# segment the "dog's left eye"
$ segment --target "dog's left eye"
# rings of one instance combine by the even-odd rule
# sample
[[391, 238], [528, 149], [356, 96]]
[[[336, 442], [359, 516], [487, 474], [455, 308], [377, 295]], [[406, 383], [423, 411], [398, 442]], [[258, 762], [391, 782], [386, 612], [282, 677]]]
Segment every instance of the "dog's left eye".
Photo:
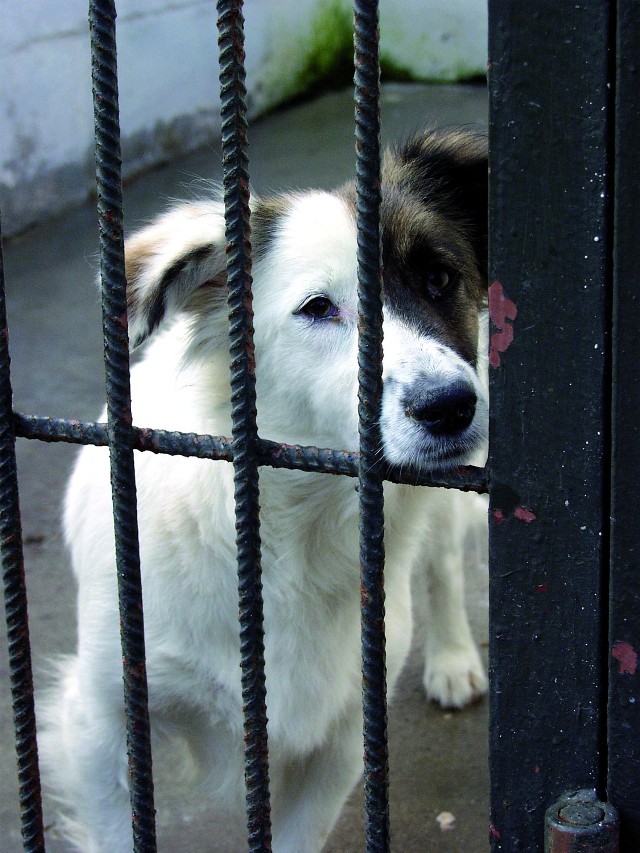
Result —
[[428, 293], [431, 297], [436, 299], [440, 297], [458, 281], [458, 274], [453, 270], [443, 265], [435, 265], [428, 268], [425, 274], [424, 279]]
[[302, 306], [297, 313], [303, 314], [315, 319], [321, 320], [328, 319], [333, 319], [339, 316], [339, 309], [326, 297], [317, 296], [311, 299]]

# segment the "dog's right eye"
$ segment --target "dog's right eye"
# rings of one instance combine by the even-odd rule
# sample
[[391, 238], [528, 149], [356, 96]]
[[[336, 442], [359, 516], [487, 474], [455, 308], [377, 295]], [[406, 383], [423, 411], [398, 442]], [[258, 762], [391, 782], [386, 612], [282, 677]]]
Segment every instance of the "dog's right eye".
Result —
[[296, 312], [318, 320], [333, 319], [339, 317], [339, 309], [326, 297], [322, 297], [318, 296], [311, 299], [307, 302]]

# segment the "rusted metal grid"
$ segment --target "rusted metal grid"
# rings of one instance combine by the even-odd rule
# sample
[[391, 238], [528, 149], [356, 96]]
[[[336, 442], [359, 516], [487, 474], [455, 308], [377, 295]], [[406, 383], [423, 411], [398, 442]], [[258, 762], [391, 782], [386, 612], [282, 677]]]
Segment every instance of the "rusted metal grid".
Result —
[[219, 0], [218, 7], [224, 179], [227, 234], [233, 421], [232, 438], [132, 427], [131, 422], [123, 233], [115, 29], [116, 10], [114, 0], [90, 0], [90, 13], [96, 142], [96, 154], [108, 424], [12, 414], [2, 268], [0, 264], [2, 338], [0, 342], [0, 484], [2, 552], [25, 851], [44, 851], [44, 844], [27, 617], [14, 447], [15, 437], [110, 447], [125, 683], [125, 702], [135, 852], [156, 849], [133, 454], [133, 450], [232, 461], [235, 469], [243, 691], [245, 718], [248, 838], [250, 851], [270, 851], [270, 831], [257, 471], [260, 465], [358, 477], [361, 506], [362, 634], [365, 789], [367, 852], [380, 853], [389, 849], [385, 663], [384, 658], [383, 514], [382, 481], [486, 492], [485, 470], [468, 466], [446, 476], [382, 469], [374, 454], [378, 443], [378, 414], [381, 395], [381, 312], [378, 0], [355, 0], [355, 94], [359, 288], [360, 452], [286, 445], [260, 439], [256, 431], [251, 302], [251, 264], [242, 0]]

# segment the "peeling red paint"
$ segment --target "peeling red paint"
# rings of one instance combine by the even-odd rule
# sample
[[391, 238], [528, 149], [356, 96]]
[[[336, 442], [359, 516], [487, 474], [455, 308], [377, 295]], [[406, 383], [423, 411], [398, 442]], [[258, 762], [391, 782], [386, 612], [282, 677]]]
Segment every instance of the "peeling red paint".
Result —
[[502, 838], [501, 837], [501, 834], [499, 830], [492, 824], [490, 824], [490, 833], [491, 837], [498, 839]]
[[541, 771], [541, 769], [539, 765], [535, 765], [534, 769], [534, 773], [537, 775], [539, 775]]
[[513, 341], [514, 337], [514, 329], [511, 324], [517, 317], [517, 307], [514, 302], [505, 295], [502, 285], [499, 281], [495, 281], [489, 286], [488, 295], [489, 314], [492, 324], [498, 330], [491, 334], [489, 360], [492, 367], [496, 368], [500, 366], [500, 354], [506, 351]]
[[517, 316], [517, 306], [504, 293], [502, 285], [500, 281], [494, 281], [488, 288], [489, 309], [490, 317], [495, 326], [502, 329], [506, 319], [515, 320]]
[[515, 508], [514, 513], [513, 512], [514, 517], [526, 523], [530, 523], [536, 519], [536, 515], [532, 510], [527, 507], [523, 506], [519, 506]]
[[619, 662], [618, 674], [622, 675], [635, 675], [637, 667], [638, 657], [637, 653], [630, 643], [622, 641], [618, 641], [613, 646], [611, 652], [613, 658]]
[[496, 368], [500, 366], [500, 358], [499, 354], [506, 351], [513, 341], [514, 335], [513, 327], [509, 323], [501, 330], [492, 334], [490, 341], [490, 362], [492, 366]]
[[509, 513], [506, 514], [501, 508], [495, 508], [492, 512], [492, 518], [497, 524], [501, 524], [509, 518], [513, 517], [528, 524], [537, 519], [537, 515], [529, 508], [525, 506], [517, 506], [510, 515]]

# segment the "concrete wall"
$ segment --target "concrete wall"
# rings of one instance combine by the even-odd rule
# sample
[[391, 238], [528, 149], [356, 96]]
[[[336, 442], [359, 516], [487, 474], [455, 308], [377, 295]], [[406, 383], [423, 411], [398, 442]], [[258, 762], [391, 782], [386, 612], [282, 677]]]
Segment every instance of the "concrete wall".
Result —
[[[86, 197], [93, 187], [93, 125], [90, 80], [90, 55], [86, 0], [52, 3], [48, 0], [0, 0], [0, 203], [4, 234], [14, 233]], [[117, 27], [124, 176], [212, 141], [219, 131], [218, 65], [215, 5], [211, 0], [119, 0]], [[350, 74], [342, 65], [351, 56], [350, 0], [245, 0], [245, 21], [250, 115], [254, 117], [308, 88], [318, 76]], [[381, 0], [381, 49], [386, 73], [396, 77], [450, 81], [484, 73], [486, 61], [486, 0]]]

